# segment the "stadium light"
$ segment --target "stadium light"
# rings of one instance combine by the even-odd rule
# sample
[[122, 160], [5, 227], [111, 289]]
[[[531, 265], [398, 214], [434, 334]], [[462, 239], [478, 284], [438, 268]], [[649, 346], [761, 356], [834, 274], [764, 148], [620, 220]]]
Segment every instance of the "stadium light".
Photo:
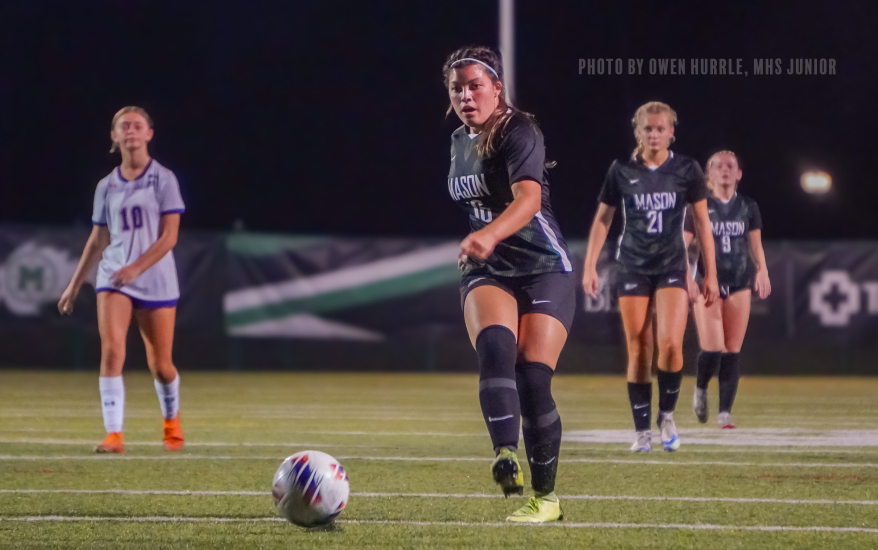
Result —
[[499, 22], [500, 52], [503, 59], [504, 73], [504, 77], [506, 89], [505, 94], [506, 100], [509, 105], [513, 105], [514, 100], [515, 78], [514, 21], [514, 0], [498, 0], [499, 4]]
[[832, 181], [831, 177], [828, 173], [820, 171], [809, 171], [802, 174], [800, 181], [804, 191], [810, 194], [824, 194], [829, 191], [832, 185]]

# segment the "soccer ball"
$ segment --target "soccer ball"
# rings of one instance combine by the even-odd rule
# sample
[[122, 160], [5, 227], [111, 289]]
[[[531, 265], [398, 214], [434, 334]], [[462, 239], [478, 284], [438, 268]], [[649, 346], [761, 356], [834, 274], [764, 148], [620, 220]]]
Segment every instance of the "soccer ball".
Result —
[[280, 466], [273, 479], [272, 494], [277, 508], [281, 516], [302, 527], [312, 527], [330, 523], [342, 512], [348, 501], [350, 489], [347, 474], [338, 461], [328, 454], [317, 451], [303, 451], [288, 457]]

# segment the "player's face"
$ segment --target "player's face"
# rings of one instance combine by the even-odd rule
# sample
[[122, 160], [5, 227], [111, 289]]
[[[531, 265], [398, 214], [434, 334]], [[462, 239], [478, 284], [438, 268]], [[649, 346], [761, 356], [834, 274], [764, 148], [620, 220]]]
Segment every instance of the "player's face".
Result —
[[457, 115], [466, 126], [479, 130], [495, 110], [499, 102], [499, 96], [502, 85], [499, 81], [495, 83], [490, 77], [485, 68], [477, 64], [454, 69], [449, 74], [448, 92], [453, 107]]
[[111, 133], [111, 139], [119, 144], [120, 147], [130, 151], [138, 149], [145, 146], [153, 138], [153, 131], [144, 117], [137, 113], [127, 113], [120, 117]]
[[708, 176], [711, 181], [720, 186], [735, 186], [742, 176], [742, 172], [739, 167], [735, 156], [727, 153], [722, 153], [714, 156], [710, 163], [708, 171]]
[[667, 113], [660, 113], [658, 114], [650, 114], [640, 119], [637, 129], [637, 139], [643, 146], [645, 150], [655, 153], [668, 149], [672, 138], [674, 134], [674, 128]]

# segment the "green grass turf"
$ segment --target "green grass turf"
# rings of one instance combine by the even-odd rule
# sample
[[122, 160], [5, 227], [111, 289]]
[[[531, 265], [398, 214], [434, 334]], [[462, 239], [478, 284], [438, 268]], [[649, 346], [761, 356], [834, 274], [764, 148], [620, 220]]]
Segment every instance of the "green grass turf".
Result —
[[[127, 374], [126, 457], [93, 458], [92, 448], [103, 436], [96, 377], [92, 374], [11, 372], [0, 372], [0, 548], [713, 548], [878, 548], [878, 533], [848, 532], [658, 529], [653, 527], [585, 527], [580, 524], [704, 524], [737, 527], [781, 526], [878, 529], [878, 504], [581, 499], [563, 496], [691, 497], [789, 500], [878, 501], [878, 447], [767, 447], [686, 444], [686, 429], [700, 428], [690, 410], [691, 380], [685, 381], [676, 419], [684, 438], [678, 453], [631, 454], [623, 443], [564, 442], [558, 482], [567, 528], [496, 525], [525, 501], [493, 497], [410, 496], [414, 494], [498, 495], [489, 477], [490, 445], [478, 405], [476, 376], [453, 375], [361, 375], [182, 373], [182, 419], [188, 445], [181, 454], [166, 454], [160, 445], [161, 423], [152, 382], [142, 373]], [[741, 428], [872, 430], [878, 407], [878, 379], [750, 378], [742, 381], [734, 417]], [[284, 456], [311, 447], [340, 457], [350, 476], [354, 495], [335, 530], [311, 532], [277, 521], [251, 521], [276, 518], [269, 492], [272, 475]], [[623, 378], [557, 376], [554, 392], [566, 431], [632, 429]], [[257, 495], [195, 495], [80, 493], [28, 493], [23, 490], [121, 490], [135, 491], [254, 491]], [[9, 521], [16, 517], [193, 518], [206, 521], [187, 523], [91, 521]], [[380, 458], [466, 458], [474, 460], [374, 460]], [[216, 522], [210, 517], [249, 521]]]

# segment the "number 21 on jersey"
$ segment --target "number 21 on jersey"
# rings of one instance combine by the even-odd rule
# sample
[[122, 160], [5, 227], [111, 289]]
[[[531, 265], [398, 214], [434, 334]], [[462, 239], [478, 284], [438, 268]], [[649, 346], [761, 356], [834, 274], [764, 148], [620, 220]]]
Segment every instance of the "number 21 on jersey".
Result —
[[650, 210], [647, 214], [649, 220], [649, 224], [647, 228], [647, 233], [662, 233], [662, 211]]

